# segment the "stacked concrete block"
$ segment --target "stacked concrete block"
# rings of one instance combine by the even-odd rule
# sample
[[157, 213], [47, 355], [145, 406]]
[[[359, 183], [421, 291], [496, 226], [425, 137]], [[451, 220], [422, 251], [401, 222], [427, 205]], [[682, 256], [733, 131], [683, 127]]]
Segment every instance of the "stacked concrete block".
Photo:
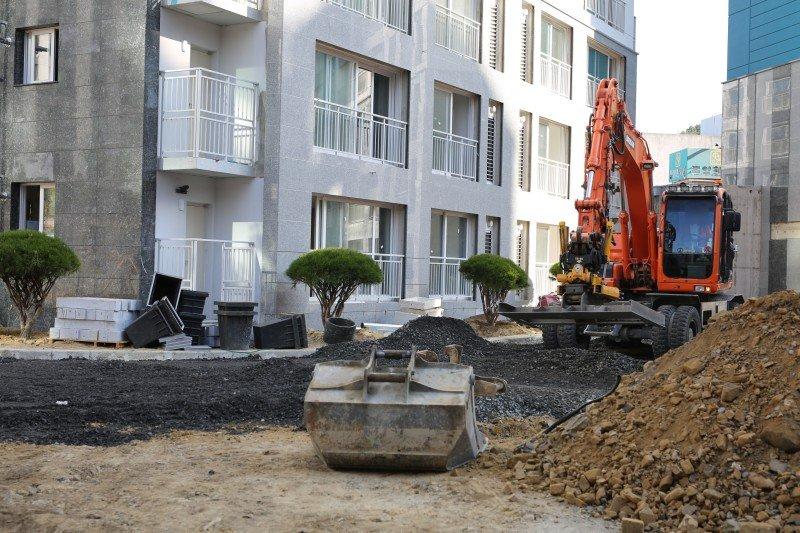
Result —
[[116, 343], [125, 342], [124, 330], [137, 318], [142, 306], [140, 301], [128, 299], [94, 298], [88, 297], [66, 297], [56, 299], [56, 317], [54, 326], [50, 330], [50, 338], [54, 340], [67, 340], [89, 342]]
[[444, 309], [442, 305], [442, 299], [433, 297], [415, 297], [400, 300], [399, 305], [399, 311], [395, 314], [395, 318], [398, 322], [403, 323], [413, 320], [422, 316], [442, 317], [444, 313]]

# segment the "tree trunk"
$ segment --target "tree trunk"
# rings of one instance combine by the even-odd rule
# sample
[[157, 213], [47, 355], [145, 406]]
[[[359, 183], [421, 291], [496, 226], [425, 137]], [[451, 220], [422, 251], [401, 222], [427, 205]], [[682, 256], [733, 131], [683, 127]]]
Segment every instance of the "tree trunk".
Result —
[[24, 340], [30, 339], [32, 326], [33, 326], [33, 320], [29, 319], [28, 315], [27, 310], [20, 310], [20, 338]]

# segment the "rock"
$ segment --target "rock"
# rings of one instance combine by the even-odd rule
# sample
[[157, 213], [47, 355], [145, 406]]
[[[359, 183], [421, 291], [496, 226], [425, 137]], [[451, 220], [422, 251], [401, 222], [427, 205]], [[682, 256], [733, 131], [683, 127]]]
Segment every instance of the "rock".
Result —
[[679, 465], [683, 474], [687, 476], [692, 474], [693, 472], [694, 474], [694, 468], [691, 461], [688, 459], [684, 459], [680, 461]]
[[584, 472], [584, 476], [591, 485], [595, 485], [602, 471], [598, 468], [594, 468]]
[[588, 425], [588, 416], [584, 413], [580, 413], [570, 419], [561, 426], [564, 432], [576, 432], [586, 428]]
[[744, 522], [740, 524], [740, 533], [773, 533], [777, 530], [774, 525], [766, 523], [752, 522]]
[[650, 507], [644, 506], [639, 510], [638, 514], [639, 518], [644, 524], [646, 526], [653, 523], [657, 521], [657, 517]]
[[621, 533], [643, 533], [645, 524], [642, 520], [631, 518], [623, 518], [621, 526]]
[[671, 491], [666, 495], [664, 499], [667, 504], [675, 500], [682, 499], [685, 493], [684, 489], [680, 487], [677, 487]]
[[751, 473], [748, 478], [749, 482], [754, 486], [759, 489], [767, 491], [774, 489], [775, 483], [770, 479], [766, 477], [756, 473]]
[[549, 491], [551, 495], [556, 496], [562, 495], [564, 493], [566, 486], [564, 483], [560, 483], [556, 482], [557, 483], [550, 483], [549, 487]]
[[686, 361], [682, 366], [683, 372], [689, 375], [695, 375], [702, 371], [705, 365], [703, 361], [698, 358], [693, 358]]
[[740, 385], [729, 383], [722, 386], [723, 387], [720, 395], [720, 399], [724, 402], [733, 402], [740, 396], [743, 391], [743, 389]]
[[634, 504], [638, 504], [639, 500], [640, 502], [642, 497], [636, 494], [630, 488], [626, 488], [619, 494], [629, 502]]
[[800, 502], [800, 486], [798, 486], [793, 489], [791, 493], [791, 497], [797, 502]]
[[678, 527], [679, 530], [684, 531], [695, 531], [698, 527], [698, 521], [693, 517], [688, 515], [683, 517]]
[[524, 479], [526, 475], [525, 470], [525, 463], [521, 461], [520, 461], [518, 462], [517, 462], [514, 468], [514, 475], [515, 479], [520, 480]]
[[783, 417], [769, 419], [763, 424], [761, 432], [761, 438], [767, 443], [772, 446], [788, 453], [794, 453], [800, 450], [800, 426], [796, 421]]
[[769, 467], [770, 471], [775, 472], [773, 473], [780, 474], [786, 472], [788, 469], [788, 464], [784, 462], [777, 459], [771, 459], [769, 463]]
[[660, 489], [665, 490], [672, 486], [674, 479], [673, 481], [673, 476], [671, 472], [668, 472], [665, 476], [661, 478], [658, 485]]
[[703, 491], [702, 493], [705, 498], [715, 501], [722, 499], [724, 496], [723, 494], [714, 489], [708, 488]]
[[737, 446], [742, 447], [747, 445], [753, 442], [756, 438], [756, 434], [752, 432], [748, 432], [740, 435], [736, 438], [735, 442]]

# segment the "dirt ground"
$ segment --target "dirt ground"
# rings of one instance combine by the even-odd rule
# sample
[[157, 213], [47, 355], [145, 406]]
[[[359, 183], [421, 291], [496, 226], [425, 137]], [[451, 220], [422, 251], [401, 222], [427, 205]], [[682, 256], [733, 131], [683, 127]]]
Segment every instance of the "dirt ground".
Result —
[[486, 323], [484, 315], [480, 314], [466, 319], [466, 321], [479, 336], [486, 338], [522, 335], [535, 335], [540, 333], [539, 329], [527, 326], [511, 321], [503, 319], [499, 319], [494, 325], [490, 326]]
[[127, 530], [255, 531], [409, 530], [434, 531], [616, 531], [618, 525], [589, 517], [577, 509], [536, 494], [515, 493], [502, 475], [511, 450], [534, 431], [533, 422], [507, 421], [486, 429], [494, 448], [476, 463], [447, 474], [403, 474], [330, 471], [314, 454], [307, 433], [285, 428], [267, 428], [243, 435], [226, 432], [176, 432], [147, 441], [109, 447], [16, 444], [0, 443], [0, 531], [56, 530], [60, 531]]

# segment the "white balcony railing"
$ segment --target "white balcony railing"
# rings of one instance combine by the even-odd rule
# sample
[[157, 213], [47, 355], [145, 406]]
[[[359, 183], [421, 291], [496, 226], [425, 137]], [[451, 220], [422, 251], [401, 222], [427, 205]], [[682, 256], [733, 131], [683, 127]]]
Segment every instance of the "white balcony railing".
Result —
[[611, 26], [623, 32], [625, 31], [626, 3], [624, 0], [585, 0], [585, 8], [599, 18], [605, 21]]
[[183, 288], [208, 292], [215, 298], [219, 298], [223, 301], [253, 301], [255, 296], [256, 264], [255, 244], [251, 242], [202, 239], [178, 238], [174, 239], [156, 239], [155, 271], [184, 279]]
[[539, 159], [537, 179], [537, 189], [562, 198], [568, 198], [569, 192], [569, 173], [570, 165], [568, 164], [541, 157]]
[[450, 298], [470, 298], [473, 294], [473, 285], [470, 281], [463, 277], [460, 271], [460, 265], [467, 258], [458, 258], [430, 257], [430, 264], [429, 287], [429, 295], [434, 296]]
[[358, 288], [355, 295], [356, 299], [402, 299], [404, 264], [404, 255], [400, 254], [366, 254], [377, 262], [383, 274], [383, 282], [378, 284], [370, 285], [363, 285]]
[[559, 60], [547, 54], [541, 53], [541, 82], [543, 86], [556, 93], [570, 99], [571, 91], [571, 76], [572, 68], [570, 64]]
[[410, 16], [410, 0], [328, 0], [332, 3], [349, 10], [354, 11], [366, 17], [380, 22], [388, 26], [399, 30], [408, 33]]
[[[602, 79], [589, 74], [588, 76], [587, 91], [587, 106], [594, 107], [596, 98], [597, 90]], [[617, 88], [620, 99], [624, 101], [625, 99], [625, 90], [620, 87]]]
[[441, 6], [436, 5], [436, 29], [435, 40], [436, 44], [472, 60], [478, 61], [479, 57], [481, 29], [481, 23], [477, 21]]
[[534, 276], [533, 283], [536, 298], [555, 292], [558, 283], [553, 279], [551, 279], [550, 272], [551, 265], [541, 263], [537, 263], [534, 268]]
[[161, 158], [180, 157], [202, 158], [252, 166], [256, 159], [256, 128], [258, 84], [206, 69], [195, 68], [161, 72], [160, 103], [160, 154]]
[[406, 165], [407, 143], [407, 123], [402, 121], [346, 107], [316, 98], [315, 103], [315, 125], [314, 144], [318, 147], [378, 160], [402, 167]]
[[473, 180], [477, 180], [478, 150], [478, 141], [445, 132], [433, 130], [433, 170], [441, 172], [457, 177]]

